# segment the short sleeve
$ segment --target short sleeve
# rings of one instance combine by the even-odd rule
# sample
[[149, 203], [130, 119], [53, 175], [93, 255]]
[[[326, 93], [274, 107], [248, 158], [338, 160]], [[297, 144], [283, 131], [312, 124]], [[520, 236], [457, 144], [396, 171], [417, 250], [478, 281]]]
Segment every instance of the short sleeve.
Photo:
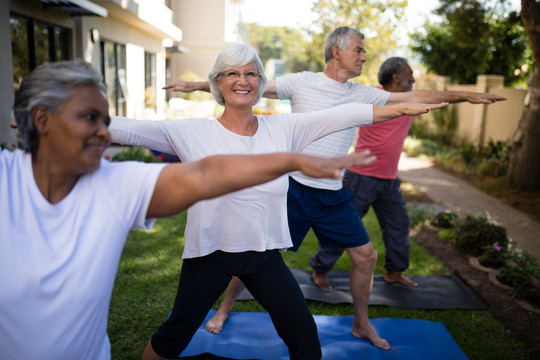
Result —
[[155, 219], [147, 220], [146, 215], [157, 181], [162, 170], [169, 164], [163, 163], [144, 163], [132, 161], [116, 162], [110, 162], [103, 160], [100, 168], [102, 180], [100, 183], [112, 207], [118, 211], [121, 218], [125, 220], [127, 225], [130, 229], [141, 228], [150, 229], [153, 225]]
[[286, 75], [280, 76], [276, 78], [276, 91], [279, 99], [290, 99], [293, 95], [294, 85], [297, 74], [288, 74]]

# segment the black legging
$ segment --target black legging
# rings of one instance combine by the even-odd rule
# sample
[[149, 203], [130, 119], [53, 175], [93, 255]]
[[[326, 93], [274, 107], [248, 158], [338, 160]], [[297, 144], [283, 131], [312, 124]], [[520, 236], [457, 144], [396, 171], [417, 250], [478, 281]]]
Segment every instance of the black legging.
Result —
[[279, 336], [283, 339], [288, 348], [291, 359], [321, 360], [321, 352], [316, 325], [296, 280], [284, 262], [278, 249], [261, 252], [252, 251], [239, 253], [229, 253], [218, 251], [203, 257], [183, 260], [178, 290], [173, 309], [168, 319], [162, 323], [152, 337], [152, 347], [156, 353], [165, 358], [176, 358], [186, 348], [193, 336], [204, 320], [208, 312], [229, 284], [232, 276], [238, 276], [253, 296], [268, 312]]

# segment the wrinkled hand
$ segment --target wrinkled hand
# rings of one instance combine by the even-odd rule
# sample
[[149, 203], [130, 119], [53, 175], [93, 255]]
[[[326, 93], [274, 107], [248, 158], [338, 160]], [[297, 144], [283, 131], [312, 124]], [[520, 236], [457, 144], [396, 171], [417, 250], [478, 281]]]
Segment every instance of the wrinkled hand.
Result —
[[169, 90], [187, 93], [191, 93], [191, 92], [199, 90], [198, 85], [197, 87], [197, 82], [189, 81], [180, 81], [176, 82], [172, 82], [167, 84], [162, 88], [165, 90]]
[[467, 96], [467, 100], [469, 103], [476, 104], [491, 104], [498, 101], [503, 101], [507, 99], [503, 97], [498, 95], [486, 93], [471, 93], [471, 94]]
[[300, 167], [300, 171], [311, 177], [318, 178], [323, 178], [321, 177], [340, 179], [342, 170], [353, 167], [359, 167], [366, 166], [376, 161], [376, 157], [371, 155], [369, 150], [364, 151], [333, 158], [324, 158], [311, 156], [307, 155]]
[[407, 115], [414, 116], [428, 113], [432, 110], [434, 110], [442, 108], [447, 107], [449, 103], [447, 102], [444, 102], [436, 104], [422, 103], [402, 103], [401, 105], [405, 106], [404, 114]]

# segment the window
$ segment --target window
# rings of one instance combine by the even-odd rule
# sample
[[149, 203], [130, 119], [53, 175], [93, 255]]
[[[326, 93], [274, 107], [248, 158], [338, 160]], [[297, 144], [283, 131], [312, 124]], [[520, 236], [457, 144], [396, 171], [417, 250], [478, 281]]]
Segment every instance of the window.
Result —
[[108, 90], [109, 110], [111, 115], [122, 116], [126, 116], [126, 101], [128, 96], [126, 82], [126, 49], [124, 45], [119, 44], [108, 41], [101, 41], [101, 69], [106, 85], [107, 83]]
[[[165, 60], [165, 84], [170, 84], [168, 83], [172, 82], [171, 63], [171, 59], [167, 57]], [[166, 101], [168, 102], [171, 98], [171, 92], [172, 91], [168, 90], [166, 92]]]
[[10, 24], [13, 64], [13, 72], [14, 76], [13, 80], [15, 89], [17, 89], [22, 79], [26, 75], [36, 67], [45, 63], [68, 59], [69, 55], [68, 34], [68, 29], [43, 23], [32, 19], [19, 16], [10, 15]]
[[156, 109], [156, 55], [145, 51], [145, 70], [144, 74], [145, 78], [145, 95], [144, 102], [145, 108]]

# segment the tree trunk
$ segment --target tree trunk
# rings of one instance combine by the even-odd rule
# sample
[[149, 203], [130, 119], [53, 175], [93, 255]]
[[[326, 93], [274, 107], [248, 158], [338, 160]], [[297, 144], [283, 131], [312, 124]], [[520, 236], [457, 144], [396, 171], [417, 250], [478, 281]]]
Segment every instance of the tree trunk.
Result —
[[535, 191], [540, 190], [540, 70], [535, 68], [526, 98], [521, 119], [513, 138], [512, 149], [510, 157], [510, 166], [509, 170], [510, 180], [513, 185], [522, 190], [529, 191]]
[[522, 0], [521, 18], [529, 39], [531, 48], [536, 64], [525, 101], [522, 117], [513, 138], [512, 149], [510, 157], [510, 163], [509, 174], [511, 183], [519, 189], [527, 191], [535, 191], [540, 190], [540, 75], [540, 70], [537, 69], [540, 64], [540, 12], [536, 0]]

